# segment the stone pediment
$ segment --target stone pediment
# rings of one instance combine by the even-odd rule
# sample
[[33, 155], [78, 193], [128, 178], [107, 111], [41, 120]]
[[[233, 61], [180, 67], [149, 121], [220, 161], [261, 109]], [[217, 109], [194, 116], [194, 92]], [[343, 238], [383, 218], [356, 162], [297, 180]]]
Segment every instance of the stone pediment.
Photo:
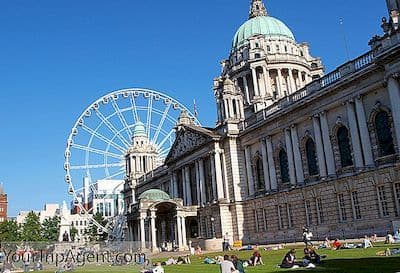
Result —
[[213, 132], [204, 128], [198, 127], [200, 128], [191, 128], [195, 126], [184, 126], [179, 129], [177, 136], [166, 159], [166, 164], [194, 151], [199, 148], [203, 147], [206, 144], [215, 140], [219, 138], [219, 135], [217, 135]]

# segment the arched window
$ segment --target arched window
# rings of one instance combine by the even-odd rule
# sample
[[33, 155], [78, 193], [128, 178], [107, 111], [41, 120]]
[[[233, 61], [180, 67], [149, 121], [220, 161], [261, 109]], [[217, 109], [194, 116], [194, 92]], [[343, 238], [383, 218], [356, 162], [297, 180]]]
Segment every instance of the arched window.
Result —
[[381, 111], [376, 115], [375, 120], [375, 128], [378, 142], [379, 150], [379, 156], [386, 156], [395, 154], [395, 152], [393, 138], [391, 131], [391, 126], [388, 113], [385, 111]]
[[350, 145], [350, 141], [348, 131], [346, 127], [343, 126], [338, 129], [337, 134], [338, 145], [340, 154], [342, 168], [353, 166], [353, 162]]
[[258, 191], [264, 190], [265, 188], [265, 182], [263, 164], [262, 159], [258, 156], [257, 156], [254, 162], [254, 174], [256, 189]]
[[309, 174], [311, 176], [318, 175], [319, 173], [319, 171], [317, 163], [317, 158], [316, 149], [314, 141], [310, 138], [309, 138], [306, 143], [306, 150], [307, 162]]
[[290, 182], [289, 170], [288, 163], [288, 157], [286, 151], [282, 149], [279, 153], [279, 161], [280, 165], [281, 179], [283, 183], [287, 183]]

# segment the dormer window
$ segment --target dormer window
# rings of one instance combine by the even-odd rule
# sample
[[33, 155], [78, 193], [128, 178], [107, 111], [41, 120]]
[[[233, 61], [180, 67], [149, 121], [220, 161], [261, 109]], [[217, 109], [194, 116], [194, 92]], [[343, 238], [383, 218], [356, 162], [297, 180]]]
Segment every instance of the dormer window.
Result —
[[256, 53], [255, 56], [256, 59], [261, 58], [261, 55], [258, 53]]
[[280, 46], [278, 45], [276, 45], [276, 51], [279, 52], [280, 50]]
[[259, 48], [259, 43], [255, 43], [255, 48]]
[[270, 46], [268, 44], [267, 46], [267, 51], [270, 52], [271, 50]]

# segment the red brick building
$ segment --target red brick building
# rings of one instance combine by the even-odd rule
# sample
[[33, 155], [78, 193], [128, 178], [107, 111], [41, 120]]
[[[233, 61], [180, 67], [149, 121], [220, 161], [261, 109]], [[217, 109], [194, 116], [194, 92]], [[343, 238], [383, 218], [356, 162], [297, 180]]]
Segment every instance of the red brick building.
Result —
[[8, 206], [7, 194], [5, 194], [4, 190], [2, 185], [0, 185], [0, 222], [3, 222], [7, 220], [7, 204]]

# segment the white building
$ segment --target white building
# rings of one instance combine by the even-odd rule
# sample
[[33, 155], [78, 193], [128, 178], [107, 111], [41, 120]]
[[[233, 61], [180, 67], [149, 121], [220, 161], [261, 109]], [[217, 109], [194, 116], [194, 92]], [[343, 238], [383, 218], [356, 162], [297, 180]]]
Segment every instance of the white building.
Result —
[[[183, 112], [177, 127], [176, 138], [164, 165], [137, 179], [134, 167], [127, 170], [125, 192], [128, 226], [126, 238], [142, 242], [142, 248], [151, 248], [156, 251], [164, 242], [173, 241], [182, 249], [187, 249], [189, 241], [197, 240], [209, 249], [228, 232], [232, 241], [241, 241], [246, 244], [302, 241], [302, 227], [310, 226], [316, 238], [335, 237], [355, 238], [368, 234], [385, 235], [400, 219], [400, 35], [399, 21], [400, 0], [387, 0], [389, 17], [381, 22], [383, 33], [370, 41], [371, 50], [323, 76], [322, 60], [311, 56], [307, 44], [298, 42], [285, 23], [269, 15], [261, 0], [252, 0], [249, 19], [236, 31], [228, 58], [222, 62], [222, 74], [214, 80], [214, 90], [217, 112], [217, 125], [214, 129], [196, 126]], [[140, 154], [135, 149], [126, 155], [128, 165]]]

